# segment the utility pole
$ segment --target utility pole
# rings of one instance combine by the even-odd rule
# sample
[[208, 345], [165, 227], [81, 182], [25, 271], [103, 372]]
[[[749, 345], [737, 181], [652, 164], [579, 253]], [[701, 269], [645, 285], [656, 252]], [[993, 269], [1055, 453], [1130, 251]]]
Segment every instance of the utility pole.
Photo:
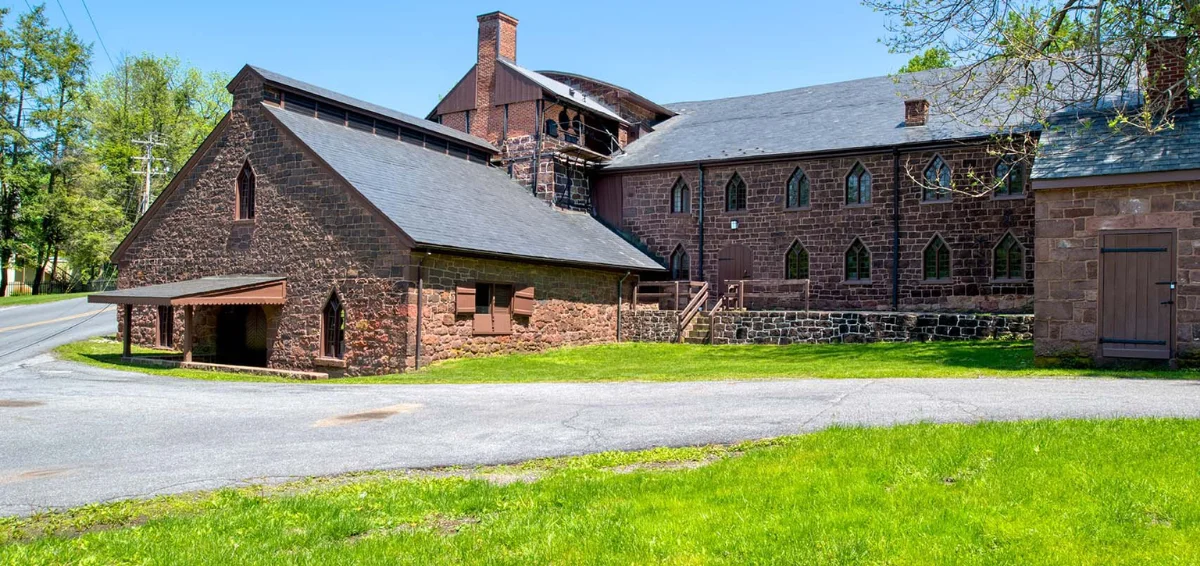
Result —
[[159, 170], [154, 167], [156, 163], [166, 162], [166, 159], [154, 157], [153, 148], [157, 146], [166, 147], [165, 143], [158, 141], [158, 133], [151, 131], [146, 140], [132, 139], [132, 143], [144, 146], [144, 156], [133, 156], [133, 159], [143, 162], [143, 169], [132, 169], [133, 174], [144, 174], [144, 191], [139, 205], [138, 214], [139, 218], [146, 213], [150, 205], [151, 199], [151, 183], [152, 177], [166, 174], [167, 170]]

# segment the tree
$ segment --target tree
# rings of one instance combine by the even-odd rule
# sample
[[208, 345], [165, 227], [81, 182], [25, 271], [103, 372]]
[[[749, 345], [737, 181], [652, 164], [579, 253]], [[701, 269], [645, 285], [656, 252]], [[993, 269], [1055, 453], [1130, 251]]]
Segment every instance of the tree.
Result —
[[[1200, 28], [1200, 0], [951, 0], [864, 0], [865, 4], [889, 16], [885, 44], [898, 53], [933, 49], [945, 51], [955, 68], [921, 80], [935, 110], [954, 116], [988, 124], [1000, 131], [1012, 131], [1045, 121], [1064, 109], [1112, 109], [1110, 123], [1150, 134], [1170, 126], [1171, 114], [1151, 100], [1144, 105], [1121, 103], [1133, 99], [1128, 94], [1145, 90], [1144, 58], [1149, 41], [1161, 36], [1195, 37]], [[1190, 57], [1191, 76], [1199, 65], [1194, 54]]]
[[[86, 99], [87, 112], [92, 126], [89, 151], [99, 165], [101, 176], [96, 179], [109, 199], [120, 206], [129, 222], [136, 221], [144, 180], [131, 172], [134, 163], [133, 156], [141, 154], [142, 148], [131, 141], [151, 136], [166, 144], [155, 156], [167, 159], [167, 170], [178, 172], [231, 106], [231, 95], [223, 88], [229, 79], [226, 75], [215, 73], [206, 74], [173, 58], [144, 54], [123, 59], [116, 69], [90, 85]], [[152, 197], [157, 195], [166, 184], [166, 176], [156, 178], [152, 188]]]
[[950, 54], [946, 50], [939, 47], [932, 47], [916, 55], [912, 58], [903, 66], [899, 69], [898, 73], [910, 73], [935, 69], [946, 68], [951, 66]]

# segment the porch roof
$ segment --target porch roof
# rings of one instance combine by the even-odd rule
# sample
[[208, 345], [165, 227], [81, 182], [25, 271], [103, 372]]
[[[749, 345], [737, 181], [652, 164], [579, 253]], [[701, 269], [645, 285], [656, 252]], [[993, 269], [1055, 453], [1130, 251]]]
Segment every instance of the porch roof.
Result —
[[93, 303], [164, 306], [189, 305], [269, 305], [284, 304], [286, 296], [286, 278], [277, 276], [249, 275], [231, 275], [227, 276], [206, 277], [172, 283], [152, 285], [97, 293], [88, 296], [88, 302]]

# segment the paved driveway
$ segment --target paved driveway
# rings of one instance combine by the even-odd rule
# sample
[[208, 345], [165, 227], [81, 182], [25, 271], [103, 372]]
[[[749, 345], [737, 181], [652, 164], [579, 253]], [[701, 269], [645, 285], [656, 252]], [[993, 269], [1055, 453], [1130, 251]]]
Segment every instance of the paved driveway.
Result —
[[0, 372], [0, 514], [22, 514], [49, 507], [233, 485], [246, 480], [268, 480], [370, 469], [499, 463], [604, 450], [736, 441], [811, 431], [836, 423], [878, 425], [919, 421], [958, 422], [1053, 417], [1176, 416], [1200, 417], [1200, 383], [1126, 380], [948, 380], [809, 380], [737, 382], [378, 386], [202, 382], [96, 369], [58, 361], [44, 355], [31, 357]]

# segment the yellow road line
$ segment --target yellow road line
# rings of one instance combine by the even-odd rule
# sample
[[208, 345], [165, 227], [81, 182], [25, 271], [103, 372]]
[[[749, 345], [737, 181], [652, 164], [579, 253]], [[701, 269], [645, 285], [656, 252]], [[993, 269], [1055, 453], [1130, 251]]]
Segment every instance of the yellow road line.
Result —
[[0, 333], [28, 328], [49, 324], [71, 320], [89, 316], [111, 309], [111, 305], [100, 309], [54, 319], [20, 325], [5, 327], [0, 327]]

